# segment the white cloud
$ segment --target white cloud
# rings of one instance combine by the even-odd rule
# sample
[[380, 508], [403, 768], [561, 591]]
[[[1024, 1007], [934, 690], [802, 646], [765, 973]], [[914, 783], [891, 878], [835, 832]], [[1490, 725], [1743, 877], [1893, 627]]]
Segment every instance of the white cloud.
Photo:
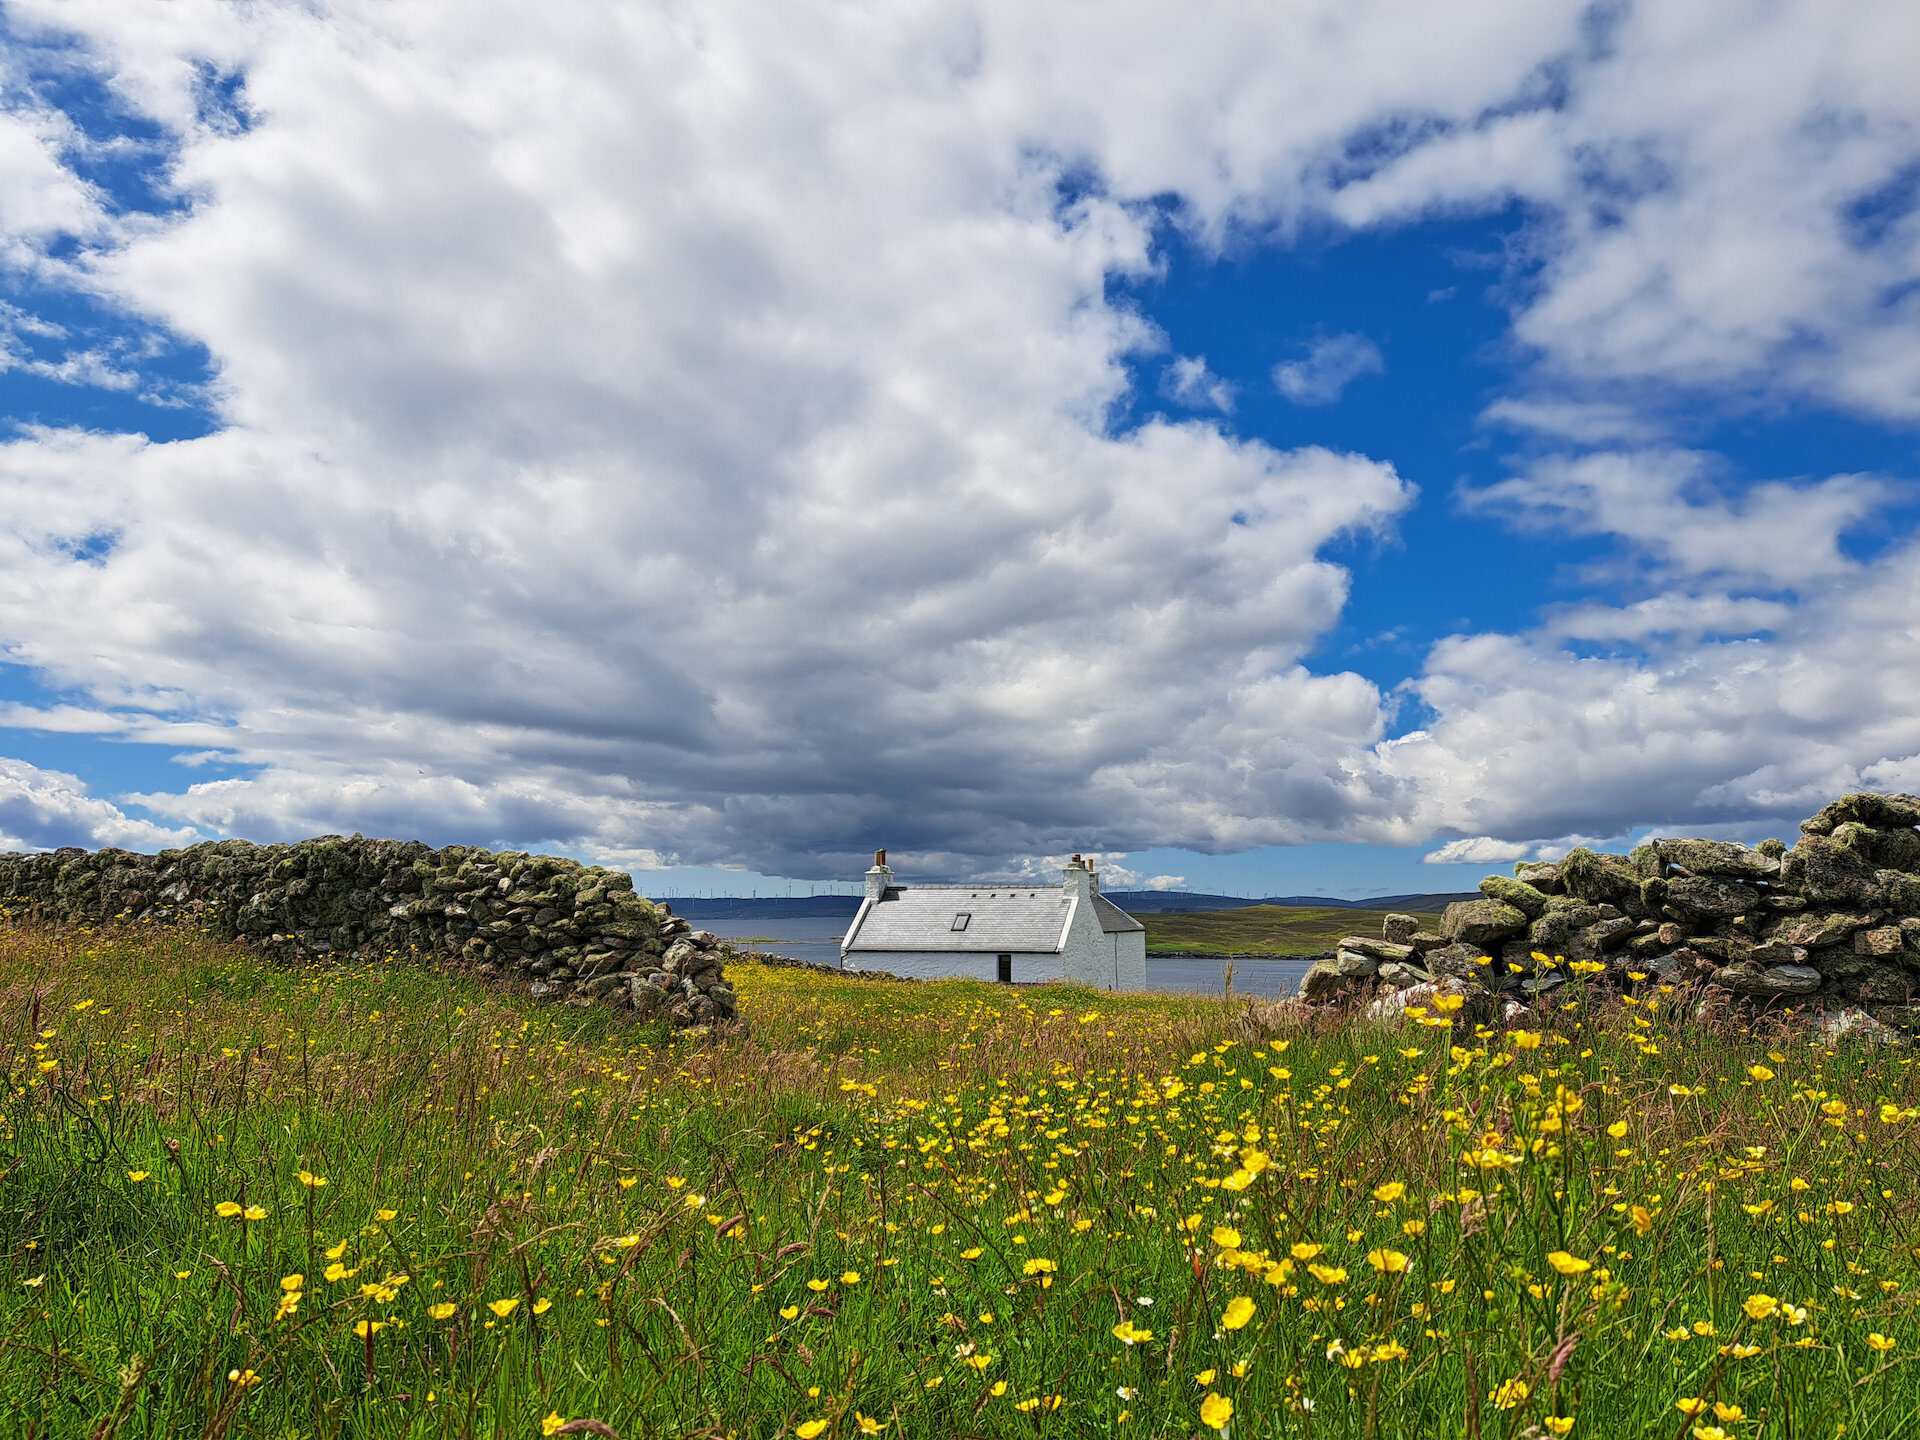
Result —
[[1604, 445], [1610, 443], [1646, 444], [1660, 439], [1664, 428], [1657, 419], [1628, 404], [1589, 399], [1571, 400], [1536, 396], [1532, 398], [1502, 397], [1487, 406], [1480, 417], [1486, 423], [1546, 435], [1584, 445]]
[[1711, 576], [1775, 587], [1802, 587], [1847, 575], [1857, 567], [1840, 549], [1840, 536], [1875, 513], [1889, 497], [1888, 486], [1872, 477], [1842, 474], [1807, 484], [1765, 480], [1733, 493], [1714, 483], [1710, 457], [1685, 451], [1609, 452], [1581, 456], [1543, 458], [1508, 480], [1460, 492], [1468, 509], [1501, 515], [1527, 527], [1620, 538], [1659, 572], [1691, 577]]
[[[1530, 379], [1486, 418], [1584, 444], [1648, 445], [1661, 432], [1635, 388], [1920, 415], [1916, 218], [1888, 188], [1920, 155], [1910, 6], [1710, 3], [1594, 11], [1579, 3], [1265, 7], [1194, 24], [1188, 10], [949, 3], [875, 13], [825, 4], [536, 8], [501, 0], [255, 4], [16, 0], [9, 21], [73, 30], [126, 105], [170, 129], [179, 215], [111, 217], [66, 161], [72, 127], [15, 86], [0, 125], [0, 249], [210, 349], [223, 431], [182, 443], [35, 431], [0, 449], [0, 645], [93, 701], [126, 733], [230, 753], [259, 772], [142, 800], [178, 822], [274, 837], [331, 828], [501, 840], [557, 836], [595, 854], [844, 874], [882, 831], [921, 873], [977, 873], [1066, 846], [1233, 848], [1308, 839], [1564, 835], [1605, 815], [1773, 813], [1920, 748], [1899, 571], [1849, 560], [1838, 539], [1888, 498], [1880, 481], [1853, 475], [1735, 488], [1701, 457], [1653, 449], [1536, 461], [1468, 502], [1519, 523], [1620, 540], [1632, 605], [1569, 607], [1538, 633], [1449, 640], [1415, 686], [1436, 722], [1387, 746], [1376, 688], [1303, 663], [1340, 616], [1350, 577], [1318, 556], [1336, 535], [1390, 529], [1413, 490], [1376, 459], [1242, 443], [1201, 422], [1108, 431], [1150, 329], [1106, 296], [1111, 276], [1151, 274], [1160, 197], [1200, 241], [1530, 206], [1514, 338], [1536, 357]], [[1297, 403], [1328, 403], [1380, 358], [1365, 336], [1335, 336], [1275, 381]], [[243, 76], [251, 129], [200, 114], [203, 67]], [[1560, 641], [1604, 637], [1651, 647], [1639, 658], [1576, 659]]]
[[1544, 635], [1561, 639], [1645, 643], [1657, 637], [1695, 641], [1707, 635], [1742, 636], [1778, 629], [1789, 624], [1794, 613], [1789, 605], [1773, 600], [1716, 593], [1693, 594], [1674, 592], [1622, 605], [1584, 604], [1550, 609], [1541, 630]]
[[1276, 388], [1295, 406], [1322, 406], [1338, 401], [1347, 385], [1364, 375], [1384, 373], [1386, 364], [1377, 346], [1363, 334], [1347, 333], [1316, 339], [1303, 359], [1276, 364], [1271, 374]]
[[0, 852], [40, 851], [72, 846], [91, 849], [113, 846], [146, 851], [190, 842], [202, 838], [190, 830], [169, 828], [126, 815], [113, 803], [90, 795], [82, 781], [70, 774], [42, 769], [20, 760], [0, 758]]
[[1518, 860], [1535, 858], [1532, 845], [1498, 840], [1492, 837], [1481, 836], [1455, 839], [1422, 856], [1423, 863], [1438, 865], [1468, 864], [1481, 865], [1504, 865]]
[[1163, 373], [1160, 392], [1166, 397], [1191, 408], [1210, 408], [1229, 414], [1234, 410], [1235, 386], [1210, 372], [1204, 356], [1176, 358]]
[[1920, 644], [1911, 621], [1920, 611], [1920, 553], [1911, 540], [1801, 603], [1765, 637], [1647, 642], [1643, 653], [1587, 658], [1565, 652], [1545, 634], [1460, 636], [1436, 647], [1423, 674], [1408, 686], [1438, 717], [1424, 729], [1381, 746], [1381, 765], [1418, 797], [1414, 830], [1450, 829], [1512, 839], [1575, 831], [1612, 835], [1657, 821], [1664, 834], [1719, 824], [1747, 833], [1792, 835], [1794, 822], [1845, 790], [1884, 785], [1910, 774], [1920, 747]]

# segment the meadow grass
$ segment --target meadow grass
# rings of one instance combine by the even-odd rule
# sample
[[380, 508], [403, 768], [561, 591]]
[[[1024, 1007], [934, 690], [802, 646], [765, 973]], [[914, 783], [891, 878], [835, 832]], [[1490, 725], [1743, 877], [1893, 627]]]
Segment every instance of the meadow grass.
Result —
[[1349, 935], [1379, 936], [1388, 911], [1317, 907], [1258, 905], [1222, 911], [1143, 913], [1137, 917], [1145, 926], [1148, 950], [1224, 955], [1309, 954], [1333, 948], [1338, 940]]
[[291, 970], [195, 934], [14, 931], [0, 937], [0, 1434], [114, 1436], [954, 1435], [1659, 1437], [1901, 1435], [1919, 1429], [1914, 1068], [1908, 1055], [1665, 1016], [1661, 1002], [1566, 1001], [1505, 1031], [1455, 1034], [1434, 1014], [1381, 1026], [1233, 1000], [953, 983], [896, 985], [745, 965], [732, 968], [749, 1034], [679, 1039], [600, 1012], [547, 1007], [403, 963]]

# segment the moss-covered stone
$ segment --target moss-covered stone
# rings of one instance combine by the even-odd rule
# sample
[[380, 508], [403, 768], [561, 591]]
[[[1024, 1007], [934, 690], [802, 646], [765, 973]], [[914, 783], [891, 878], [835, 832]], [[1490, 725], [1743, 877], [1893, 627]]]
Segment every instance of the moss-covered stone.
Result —
[[1481, 881], [1478, 887], [1481, 892], [1490, 898], [1504, 903], [1522, 912], [1529, 921], [1539, 918], [1547, 908], [1547, 896], [1527, 883], [1497, 875], [1490, 875]]
[[[548, 994], [566, 999], [586, 977], [605, 971], [600, 957], [619, 950], [638, 961], [689, 935], [687, 924], [633, 892], [631, 877], [563, 858], [354, 836], [263, 846], [227, 840], [147, 856], [111, 849], [92, 853], [70, 848], [44, 854], [0, 854], [0, 901], [15, 915], [58, 925], [111, 923], [120, 920], [187, 923], [289, 959], [410, 957], [426, 962], [491, 966], [508, 977], [542, 976]], [[721, 982], [716, 944], [709, 935], [696, 945], [701, 957], [688, 973], [708, 977], [676, 997], [673, 1012], [701, 1025], [734, 1018], [732, 991]], [[608, 986], [589, 999], [624, 1006], [626, 991]]]

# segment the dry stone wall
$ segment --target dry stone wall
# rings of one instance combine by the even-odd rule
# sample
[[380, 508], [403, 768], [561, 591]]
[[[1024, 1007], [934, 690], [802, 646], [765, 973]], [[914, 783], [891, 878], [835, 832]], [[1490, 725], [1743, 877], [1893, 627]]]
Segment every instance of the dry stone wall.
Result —
[[552, 856], [376, 839], [356, 835], [261, 846], [234, 839], [148, 855], [113, 849], [91, 852], [70, 848], [42, 854], [0, 854], [0, 897], [13, 915], [64, 926], [134, 921], [189, 923], [287, 959], [404, 957], [471, 967], [484, 977], [525, 984], [535, 997], [664, 1017], [680, 1028], [731, 1022], [737, 1011], [715, 938], [635, 893], [630, 875]]
[[1484, 898], [1450, 904], [1431, 931], [1413, 916], [1389, 916], [1380, 938], [1350, 936], [1306, 974], [1301, 993], [1314, 1003], [1371, 995], [1373, 1006], [1390, 1010], [1435, 994], [1459, 994], [1467, 1018], [1490, 1018], [1502, 1000], [1529, 1003], [1579, 978], [1626, 992], [1650, 986], [1681, 987], [1740, 1005], [1815, 1014], [1917, 1034], [1920, 1026], [1920, 797], [1864, 793], [1845, 795], [1803, 823], [1793, 849], [1773, 840], [1753, 847], [1705, 839], [1654, 841], [1623, 856], [1576, 848], [1558, 863], [1518, 863], [1513, 877], [1489, 876], [1479, 887]]

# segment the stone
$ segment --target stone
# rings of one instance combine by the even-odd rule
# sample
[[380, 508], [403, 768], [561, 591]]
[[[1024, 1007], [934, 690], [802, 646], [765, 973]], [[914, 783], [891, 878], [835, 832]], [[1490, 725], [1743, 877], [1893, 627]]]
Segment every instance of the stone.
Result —
[[1920, 916], [1920, 877], [1898, 870], [1883, 869], [1875, 872], [1875, 906], [1885, 911], [1904, 916]]
[[1820, 988], [1822, 977], [1818, 971], [1804, 966], [1787, 966], [1764, 968], [1742, 963], [1717, 970], [1712, 973], [1712, 983], [1738, 994], [1762, 997], [1810, 994]]
[[1674, 954], [1657, 954], [1643, 958], [1641, 962], [1643, 971], [1663, 980], [1672, 977], [1679, 973], [1681, 966]]
[[1547, 993], [1567, 983], [1567, 976], [1557, 971], [1547, 971], [1524, 978], [1520, 983], [1521, 990], [1525, 993], [1536, 995]]
[[1337, 953], [1333, 964], [1338, 974], [1347, 979], [1362, 979], [1371, 977], [1378, 971], [1380, 962], [1373, 957], [1349, 951], [1342, 950]]
[[1920, 824], [1920, 798], [1904, 794], [1850, 793], [1824, 807], [1817, 815], [1801, 823], [1800, 828], [1804, 834], [1828, 836], [1841, 824], [1851, 821], [1881, 828], [1912, 827]]
[[1694, 877], [1705, 876], [1768, 880], [1778, 876], [1780, 869], [1780, 860], [1745, 846], [1725, 841], [1695, 839], [1659, 841], [1656, 847], [1664, 863], [1681, 867]]
[[1466, 1002], [1452, 1015], [1455, 1029], [1470, 1030], [1473, 1025], [1491, 1017], [1493, 1005], [1492, 995], [1488, 992], [1455, 979], [1442, 979], [1384, 993], [1371, 1000], [1364, 1014], [1372, 1020], [1392, 1020], [1402, 1017], [1409, 1006], [1427, 1007], [1431, 1013], [1433, 1001], [1441, 995], [1458, 995]]
[[1335, 999], [1352, 986], [1353, 981], [1342, 973], [1335, 959], [1316, 961], [1303, 975], [1300, 984], [1300, 993], [1307, 1001], [1318, 1003]]
[[1538, 919], [1546, 910], [1547, 896], [1532, 886], [1519, 880], [1492, 874], [1481, 881], [1478, 888], [1488, 898], [1502, 902], [1521, 912], [1529, 922]]
[[1783, 857], [1780, 884], [1785, 888], [1799, 892], [1812, 904], [1843, 907], [1869, 904], [1873, 897], [1875, 889], [1873, 866], [1855, 851], [1817, 834], [1807, 834]]
[[1476, 977], [1484, 979], [1491, 975], [1491, 964], [1487, 953], [1477, 946], [1465, 943], [1454, 943], [1429, 949], [1423, 952], [1422, 958], [1430, 973], [1436, 976]]
[[1415, 932], [1406, 942], [1416, 951], [1423, 953], [1430, 950], [1443, 947], [1450, 943], [1444, 936], [1435, 931], [1428, 931], [1423, 929]]
[[1625, 917], [1601, 921], [1577, 931], [1571, 939], [1565, 954], [1566, 959], [1594, 959], [1625, 946], [1636, 931], [1636, 922]]
[[1686, 944], [1692, 950], [1723, 962], [1748, 959], [1751, 946], [1742, 946], [1736, 951], [1733, 941], [1728, 936], [1704, 935], [1690, 938]]
[[1636, 960], [1646, 960], [1665, 951], [1669, 946], [1659, 932], [1637, 935], [1628, 942], [1627, 949]]
[[1871, 1013], [1874, 1019], [1882, 1023], [1895, 1027], [1908, 1034], [1920, 1033], [1920, 1005], [1876, 1007]]
[[1440, 931], [1445, 938], [1488, 948], [1528, 928], [1528, 918], [1523, 912], [1499, 900], [1484, 899], [1476, 901], [1463, 901], [1450, 903], [1443, 913]]
[[[1529, 974], [1537, 969], [1551, 968], [1555, 962], [1554, 956], [1538, 949], [1530, 939], [1523, 938], [1505, 942], [1501, 945], [1494, 969], [1502, 976], [1510, 974]], [[1544, 961], [1534, 959], [1535, 955], [1545, 955]]]
[[1822, 1012], [1815, 1021], [1816, 1030], [1827, 1041], [1850, 1039], [1858, 1043], [1892, 1046], [1908, 1044], [1908, 1037], [1900, 1029], [1885, 1023], [1856, 1006]]
[[1869, 916], [1835, 912], [1794, 916], [1780, 922], [1771, 928], [1771, 937], [1784, 943], [1814, 949], [1846, 942], [1855, 931], [1871, 924]]
[[1401, 913], [1390, 913], [1384, 917], [1382, 928], [1382, 938], [1389, 943], [1400, 944], [1410, 944], [1413, 938], [1421, 929], [1420, 921], [1414, 916]]
[[1906, 1005], [1912, 999], [1916, 988], [1914, 978], [1901, 968], [1885, 965], [1876, 965], [1840, 985], [1840, 993], [1846, 998], [1867, 1005]]
[[1820, 949], [1807, 951], [1807, 963], [1817, 969], [1831, 981], [1847, 981], [1864, 974], [1880, 962], [1872, 958], [1856, 955], [1850, 946], [1830, 946]]
[[1383, 983], [1399, 988], [1403, 988], [1428, 982], [1431, 978], [1428, 972], [1398, 961], [1388, 961], [1381, 964], [1376, 977]]
[[1664, 908], [1687, 922], [1711, 922], [1729, 919], [1757, 906], [1760, 896], [1758, 890], [1749, 885], [1712, 875], [1668, 880]]
[[1856, 822], [1846, 822], [1836, 827], [1830, 837], [1831, 843], [1851, 851], [1873, 866], [1898, 871], [1920, 870], [1920, 835], [1910, 829], [1898, 828], [1890, 829], [1873, 827]]
[[1558, 865], [1548, 862], [1533, 862], [1521, 861], [1514, 864], [1514, 876], [1538, 891], [1549, 895], [1561, 893], [1561, 879]]
[[1410, 945], [1357, 936], [1350, 936], [1337, 941], [1336, 950], [1365, 956], [1381, 962], [1392, 961], [1406, 962], [1416, 954]]
[[1704, 978], [1713, 974], [1720, 966], [1716, 959], [1706, 955], [1689, 945], [1678, 948], [1667, 957], [1674, 968], [1669, 973], [1683, 979]]
[[1627, 857], [1630, 866], [1636, 876], [1642, 880], [1650, 878], [1664, 878], [1666, 871], [1666, 863], [1657, 844], [1647, 844], [1633, 848]]
[[1676, 946], [1684, 942], [1690, 932], [1686, 926], [1677, 922], [1667, 921], [1660, 924], [1657, 933], [1661, 944], [1667, 946]]
[[1752, 946], [1748, 952], [1748, 958], [1754, 963], [1764, 966], [1794, 965], [1799, 966], [1807, 964], [1808, 952], [1805, 948], [1776, 939], [1772, 939]]
[[1641, 879], [1625, 857], [1599, 854], [1585, 847], [1575, 847], [1559, 864], [1559, 879], [1566, 893], [1589, 904], [1617, 903], [1640, 892]]
[[1852, 946], [1855, 954], [1880, 958], [1896, 955], [1903, 949], [1904, 935], [1897, 925], [1855, 930], [1852, 939]]

